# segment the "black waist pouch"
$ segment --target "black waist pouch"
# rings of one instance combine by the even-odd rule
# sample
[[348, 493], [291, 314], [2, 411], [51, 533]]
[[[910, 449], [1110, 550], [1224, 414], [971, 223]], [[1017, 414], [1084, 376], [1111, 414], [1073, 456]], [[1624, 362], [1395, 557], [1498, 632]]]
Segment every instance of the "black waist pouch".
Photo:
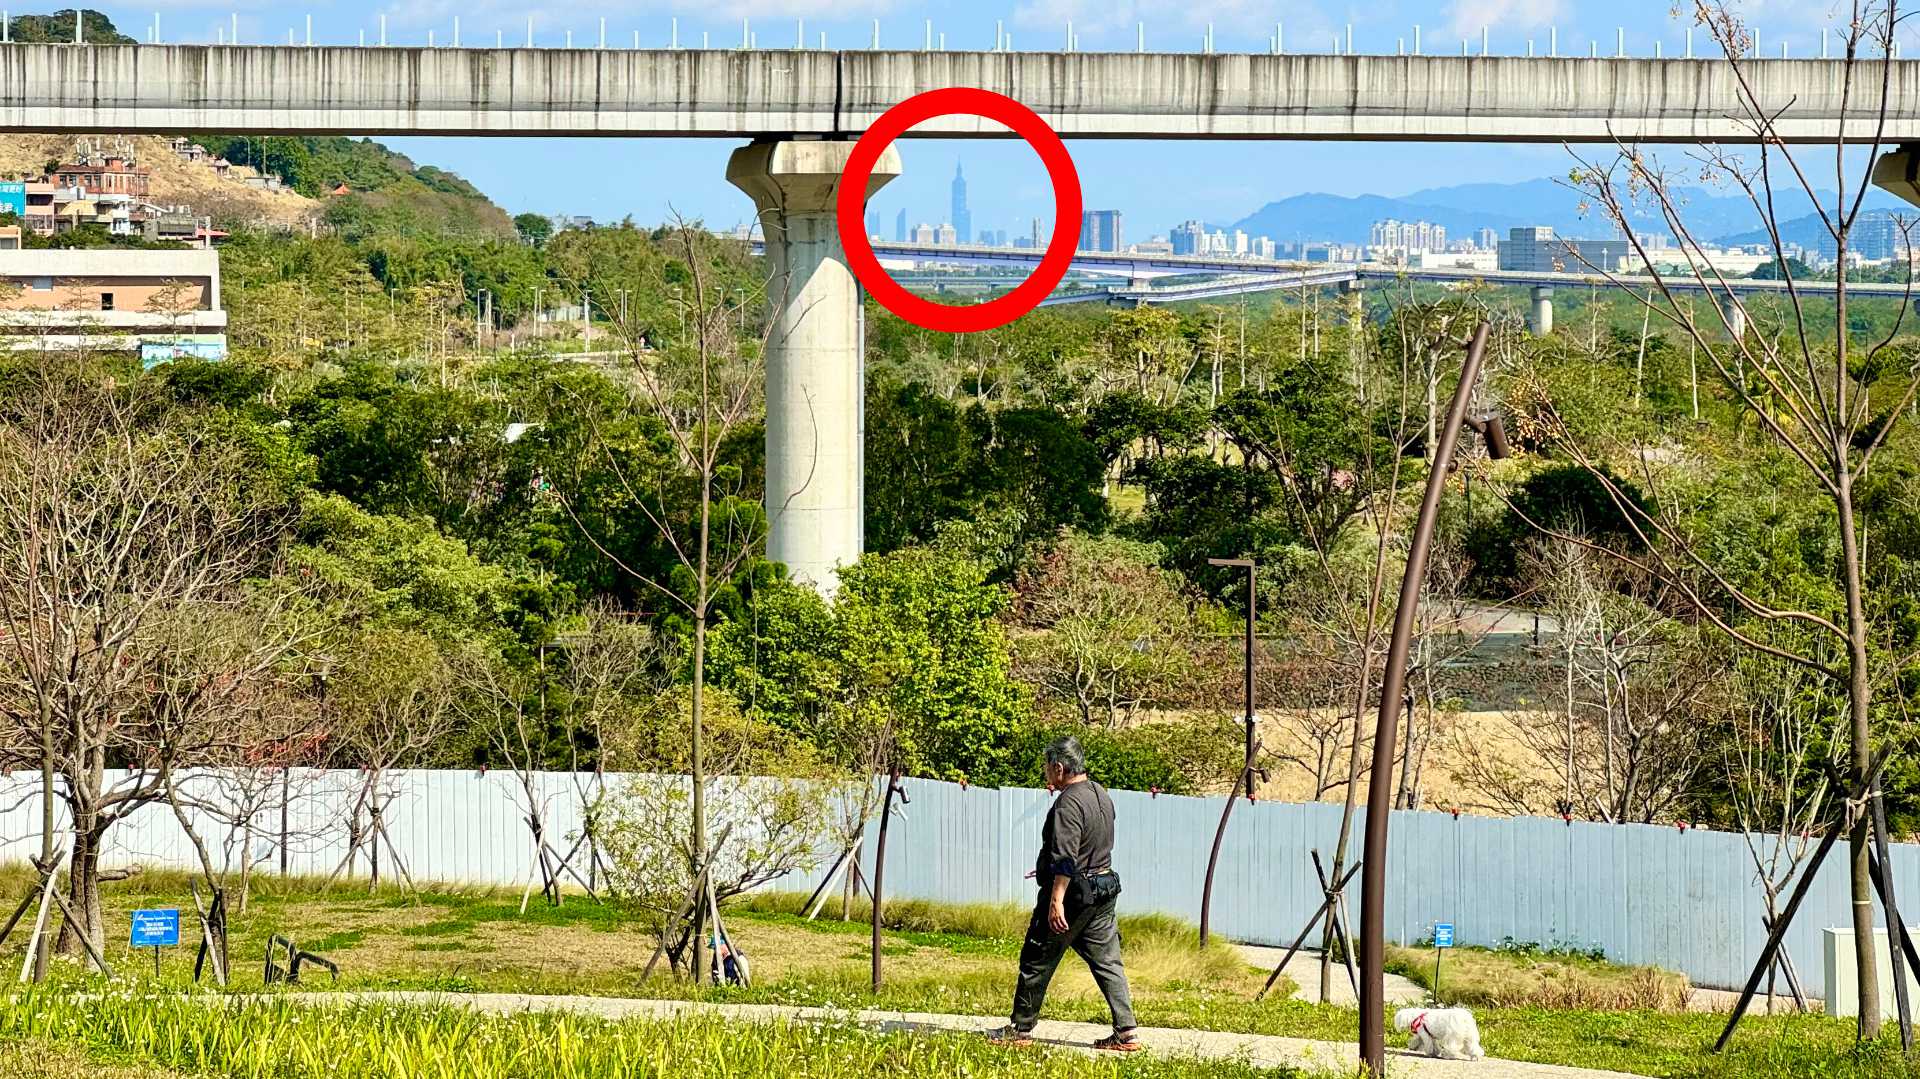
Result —
[[1075, 885], [1080, 905], [1088, 908], [1115, 901], [1122, 892], [1120, 876], [1110, 868], [1093, 873], [1076, 876]]

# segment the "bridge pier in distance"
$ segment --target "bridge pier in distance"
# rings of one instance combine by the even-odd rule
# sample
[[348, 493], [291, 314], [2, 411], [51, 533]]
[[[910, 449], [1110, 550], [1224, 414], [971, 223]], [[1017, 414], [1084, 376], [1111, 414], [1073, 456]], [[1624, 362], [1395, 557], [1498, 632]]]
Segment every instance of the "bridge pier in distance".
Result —
[[1545, 336], [1551, 333], [1553, 326], [1553, 306], [1552, 302], [1553, 290], [1552, 286], [1536, 286], [1531, 289], [1531, 304], [1528, 321], [1529, 332], [1535, 336]]
[[1339, 283], [1338, 290], [1348, 305], [1348, 316], [1351, 326], [1362, 326], [1365, 321], [1365, 282], [1356, 276], [1355, 278]]
[[1743, 338], [1746, 332], [1748, 317], [1743, 305], [1737, 297], [1729, 293], [1721, 293], [1717, 299], [1730, 339], [1737, 342]]
[[[794, 578], [831, 597], [837, 589], [839, 568], [857, 561], [864, 549], [864, 327], [861, 288], [847, 265], [836, 222], [836, 192], [854, 143], [846, 141], [780, 139], [757, 141], [732, 153], [726, 179], [754, 199], [763, 232], [768, 270], [767, 299], [770, 322], [766, 356], [766, 510], [768, 517], [767, 557], [785, 564]], [[881, 156], [867, 184], [868, 197], [901, 172], [900, 156], [891, 146]]]

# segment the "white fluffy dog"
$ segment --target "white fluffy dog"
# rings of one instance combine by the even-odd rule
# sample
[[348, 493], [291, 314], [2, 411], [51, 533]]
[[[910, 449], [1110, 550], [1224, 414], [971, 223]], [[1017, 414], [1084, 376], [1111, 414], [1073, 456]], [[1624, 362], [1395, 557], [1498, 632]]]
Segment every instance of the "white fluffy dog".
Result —
[[1412, 1051], [1435, 1058], [1476, 1060], [1485, 1056], [1480, 1044], [1477, 1024], [1471, 1012], [1464, 1008], [1405, 1008], [1396, 1012], [1395, 1029], [1409, 1034], [1408, 1048]]

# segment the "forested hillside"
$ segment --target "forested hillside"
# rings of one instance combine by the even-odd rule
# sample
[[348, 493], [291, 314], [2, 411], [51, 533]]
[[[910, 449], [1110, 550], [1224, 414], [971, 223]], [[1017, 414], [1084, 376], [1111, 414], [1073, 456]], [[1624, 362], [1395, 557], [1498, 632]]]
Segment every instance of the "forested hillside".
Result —
[[[1634, 820], [1733, 820], [1725, 749], [1755, 722], [1728, 685], [1794, 694], [1785, 674], [1728, 645], [1644, 559], [1645, 538], [1610, 492], [1679, 514], [1674, 526], [1743, 553], [1718, 571], [1761, 593], [1824, 610], [1838, 601], [1826, 560], [1832, 515], [1766, 444], [1699, 342], [1644, 317], [1625, 296], [1566, 296], [1560, 332], [1532, 339], [1516, 317], [1525, 296], [1406, 288], [1374, 292], [1364, 318], [1333, 298], [1282, 299], [1258, 308], [1040, 310], [1001, 330], [958, 337], [927, 333], [870, 310], [867, 422], [867, 555], [831, 605], [758, 558], [762, 445], [755, 389], [746, 415], [719, 430], [713, 479], [737, 551], [708, 604], [704, 683], [710, 750], [730, 768], [852, 768], [880, 728], [908, 771], [987, 784], [1033, 782], [1037, 740], [1064, 728], [1082, 733], [1111, 784], [1169, 790], [1223, 789], [1239, 767], [1241, 577], [1208, 559], [1251, 556], [1259, 560], [1259, 706], [1267, 789], [1295, 797], [1342, 797], [1360, 685], [1375, 677], [1388, 613], [1367, 598], [1395, 584], [1432, 425], [1451, 391], [1465, 326], [1494, 320], [1485, 400], [1509, 413], [1519, 457], [1469, 461], [1451, 487], [1420, 639], [1401, 803]], [[526, 744], [501, 742], [490, 707], [472, 709], [411, 751], [414, 763], [674, 768], [684, 762], [692, 637], [684, 543], [699, 504], [684, 408], [657, 397], [657, 379], [723, 355], [757, 379], [762, 265], [734, 240], [629, 227], [566, 230], [543, 243], [418, 234], [237, 236], [223, 254], [235, 357], [225, 364], [176, 363], [120, 384], [144, 402], [141, 431], [197, 431], [238, 448], [232, 482], [279, 522], [256, 570], [325, 611], [330, 701], [444, 686], [521, 702]], [[1907, 562], [1920, 539], [1920, 469], [1904, 424], [1871, 488], [1872, 563], [1891, 657], [1911, 635]], [[534, 321], [532, 311], [592, 297], [592, 359], [567, 363], [585, 328]], [[627, 659], [610, 689], [571, 666], [576, 649], [619, 643]], [[350, 761], [359, 743], [331, 724], [311, 752]], [[1895, 330], [1896, 305], [1859, 303], [1861, 332]], [[1572, 441], [1653, 447], [1651, 457], [1573, 454]], [[1808, 750], [1839, 744], [1814, 724]], [[59, 377], [46, 392], [89, 393]], [[1760, 325], [1787, 311], [1756, 304]], [[475, 323], [484, 291], [495, 321]]]
[[199, 134], [192, 136], [216, 155], [279, 177], [296, 192], [311, 199], [327, 199], [323, 220], [336, 230], [353, 237], [387, 234], [449, 234], [484, 237], [511, 237], [514, 231], [507, 215], [474, 186], [454, 174], [431, 166], [422, 166], [372, 140], [321, 136], [238, 136]]

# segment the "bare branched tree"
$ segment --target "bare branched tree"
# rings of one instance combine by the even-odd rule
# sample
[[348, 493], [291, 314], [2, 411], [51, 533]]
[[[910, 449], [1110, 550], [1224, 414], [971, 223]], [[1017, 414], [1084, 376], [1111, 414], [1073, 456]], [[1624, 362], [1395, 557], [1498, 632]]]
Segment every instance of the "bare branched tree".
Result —
[[[1863, 333], [1849, 316], [1849, 262], [1871, 178], [1868, 169], [1853, 170], [1863, 150], [1870, 160], [1882, 144], [1892, 84], [1898, 0], [1853, 0], [1840, 4], [1840, 89], [1833, 138], [1823, 146], [1796, 148], [1781, 123], [1797, 102], [1773, 99], [1751, 70], [1752, 35], [1727, 0], [1693, 0], [1691, 14], [1720, 44], [1750, 150], [1736, 153], [1708, 146], [1688, 165], [1687, 175], [1720, 182], [1746, 196], [1777, 253], [1786, 249], [1776, 197], [1790, 191], [1810, 200], [1835, 254], [1832, 280], [1802, 279], [1784, 259], [1780, 264], [1784, 295], [1775, 330], [1756, 333], [1753, 306], [1713, 264], [1686, 218], [1686, 197], [1677, 177], [1639, 147], [1619, 142], [1610, 161], [1576, 156], [1574, 182], [1624, 235], [1632, 251], [1631, 265], [1646, 267], [1651, 286], [1633, 295], [1659, 324], [1674, 328], [1717, 376], [1741, 413], [1832, 507], [1836, 554], [1831, 573], [1841, 599], [1832, 611], [1793, 605], [1745, 585], [1657, 492], [1644, 504], [1598, 466], [1608, 455], [1636, 461], [1645, 485], [1653, 487], [1655, 451], [1646, 446], [1602, 448], [1574, 435], [1548, 404], [1538, 409], [1536, 438], [1561, 445], [1599, 478], [1643, 541], [1638, 571], [1663, 579], [1699, 618], [1745, 649], [1803, 667], [1846, 699], [1849, 787], [1863, 781], [1873, 766], [1876, 692], [1885, 686], [1892, 666], [1875, 655], [1881, 638], [1856, 495], [1920, 392], [1920, 370], [1888, 353], [1910, 310], [1910, 286], [1886, 335]], [[1882, 1022], [1869, 875], [1873, 812], [1850, 806], [1850, 871], [1862, 1037], [1875, 1037]], [[1663, 274], [1648, 248], [1654, 234], [1674, 237], [1686, 269]], [[1817, 155], [1830, 157], [1832, 192], [1816, 187]], [[1712, 299], [1704, 325], [1686, 291], [1703, 289]], [[1621, 286], [1617, 269], [1581, 260], [1600, 277]]]
[[1729, 672], [1727, 659], [1692, 626], [1663, 613], [1665, 591], [1656, 580], [1641, 579], [1584, 546], [1540, 539], [1523, 554], [1523, 572], [1555, 632], [1541, 647], [1551, 671], [1540, 696], [1555, 707], [1508, 711], [1505, 719], [1517, 742], [1535, 758], [1530, 769], [1508, 755], [1470, 744], [1461, 746], [1460, 779], [1480, 795], [1482, 807], [1505, 813], [1577, 817], [1615, 823], [1667, 821], [1711, 765], [1708, 732], [1726, 704], [1718, 688]]
[[360, 856], [366, 859], [371, 890], [380, 887], [380, 850], [385, 849], [403, 881], [411, 885], [405, 864], [387, 832], [384, 816], [393, 795], [391, 771], [427, 759], [454, 728], [458, 716], [453, 704], [460, 688], [451, 663], [434, 640], [418, 633], [388, 628], [364, 628], [351, 635], [339, 649], [338, 673], [328, 684], [322, 715], [337, 762], [358, 770], [347, 820], [347, 851], [329, 879], [351, 872]]
[[[310, 629], [289, 615], [290, 594], [249, 589], [248, 580], [265, 572], [287, 533], [288, 510], [256, 481], [243, 451], [178, 413], [143, 384], [120, 388], [81, 358], [43, 355], [9, 371], [0, 420], [0, 640], [7, 677], [0, 678], [0, 742], [42, 770], [42, 872], [50, 872], [57, 856], [58, 804], [65, 804], [71, 836], [70, 921], [61, 932], [62, 947], [78, 953], [82, 934], [98, 949], [104, 942], [99, 886], [105, 838], [115, 823], [166, 797], [170, 768], [244, 745], [246, 725], [233, 723], [288, 674]], [[109, 785], [105, 769], [114, 761], [128, 762], [130, 778]]]
[[[600, 809], [606, 794], [607, 749], [613, 728], [632, 721], [639, 700], [654, 698], [668, 690], [682, 658], [646, 625], [624, 615], [608, 602], [596, 601], [585, 607], [579, 628], [560, 635], [554, 644], [564, 652], [564, 663], [557, 676], [558, 687], [566, 694], [566, 719], [572, 775], [583, 826], [561, 862], [570, 866], [577, 855], [585, 854], [588, 887], [595, 890], [606, 867], [599, 837]], [[592, 760], [589, 773], [583, 755]]]
[[511, 794], [530, 833], [533, 854], [529, 888], [537, 878], [542, 896], [551, 907], [561, 905], [562, 859], [549, 833], [550, 797], [542, 788], [541, 775], [547, 762], [550, 718], [545, 705], [544, 670], [522, 670], [492, 647], [476, 642], [458, 652], [451, 667], [458, 688], [453, 695], [454, 709], [466, 729], [484, 738], [493, 759], [506, 763], [517, 789]]
[[[717, 240], [696, 224], [680, 219], [665, 234], [668, 260], [655, 287], [674, 296], [677, 326], [669, 330], [623, 310], [615, 330], [628, 361], [623, 373], [636, 406], [658, 419], [671, 450], [654, 474], [637, 474], [604, 439], [597, 439], [603, 461], [633, 508], [643, 515], [672, 555], [671, 571], [631, 564], [614, 551], [611, 537], [596, 534], [570, 503], [569, 514], [597, 549], [691, 626], [691, 851], [706, 850], [708, 836], [703, 731], [708, 631], [715, 599], [722, 586], [750, 564], [764, 546], [767, 515], [740, 468], [727, 463], [728, 437], [757, 418], [764, 402], [764, 361], [771, 318], [749, 325], [746, 314], [762, 296], [728, 289], [715, 270]], [[701, 976], [703, 910], [693, 912], [693, 972]]]
[[[1733, 695], [1741, 704], [1730, 714], [1730, 736], [1722, 740], [1722, 761], [1734, 820], [1745, 839], [1764, 898], [1766, 929], [1778, 918], [1781, 898], [1793, 885], [1813, 846], [1813, 835], [1824, 828], [1834, 808], [1832, 776], [1837, 775], [1846, 743], [1844, 727], [1835, 717], [1820, 715], [1813, 691], [1813, 676], [1800, 667], [1755, 659], [1742, 666]], [[1776, 972], [1785, 972], [1798, 1003], [1805, 1008], [1805, 996], [1790, 958], [1783, 949], [1780, 961], [1768, 974], [1767, 1008], [1773, 1011]]]

